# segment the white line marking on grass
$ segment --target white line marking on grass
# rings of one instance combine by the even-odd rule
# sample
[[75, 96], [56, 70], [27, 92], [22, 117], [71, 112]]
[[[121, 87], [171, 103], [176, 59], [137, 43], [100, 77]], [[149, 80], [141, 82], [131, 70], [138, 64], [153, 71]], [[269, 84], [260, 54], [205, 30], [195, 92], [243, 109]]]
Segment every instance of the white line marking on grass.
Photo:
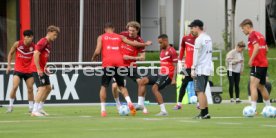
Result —
[[234, 117], [229, 117], [231, 116], [227, 117], [211, 117], [214, 119], [237, 119], [246, 118], [244, 117], [236, 117], [238, 116]]
[[271, 127], [276, 128], [276, 125], [263, 125], [261, 126], [267, 127]]
[[88, 129], [88, 131], [124, 131], [128, 130], [126, 131], [133, 130], [150, 130], [147, 128], [109, 128], [107, 127], [103, 129], [93, 129], [95, 128], [91, 129]]
[[181, 120], [178, 122], [191, 123], [199, 123], [201, 121], [197, 121], [187, 120]]
[[143, 120], [152, 121], [160, 121], [165, 119], [159, 118], [143, 118]]
[[238, 123], [230, 122], [218, 122], [215, 124], [224, 125], [242, 125], [242, 123]]
[[0, 123], [21, 123], [34, 122], [48, 122], [48, 120], [23, 120], [25, 121], [21, 120], [16, 120], [18, 121], [0, 121]]
[[90, 118], [94, 116], [92, 116], [78, 116], [81, 118]]

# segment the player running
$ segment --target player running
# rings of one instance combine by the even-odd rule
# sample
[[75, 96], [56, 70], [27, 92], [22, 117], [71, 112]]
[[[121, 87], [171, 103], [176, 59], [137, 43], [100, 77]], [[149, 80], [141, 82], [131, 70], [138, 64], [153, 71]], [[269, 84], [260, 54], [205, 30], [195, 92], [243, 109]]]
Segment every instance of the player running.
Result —
[[13, 82], [13, 86], [11, 90], [10, 95], [9, 105], [7, 109], [7, 113], [11, 113], [13, 110], [13, 106], [16, 96], [16, 92], [20, 83], [20, 82], [23, 78], [25, 80], [28, 92], [29, 110], [29, 112], [31, 112], [33, 108], [33, 103], [34, 99], [33, 88], [34, 81], [30, 68], [29, 68], [31, 63], [34, 51], [35, 44], [31, 41], [33, 41], [33, 32], [30, 30], [25, 30], [23, 33], [24, 39], [19, 41], [15, 42], [11, 48], [8, 55], [8, 64], [6, 72], [8, 75], [11, 69], [11, 63], [12, 57], [16, 54], [15, 60], [14, 71]]
[[208, 107], [207, 97], [206, 96], [205, 91], [207, 84], [208, 80], [208, 76], [210, 76], [213, 70], [212, 65], [212, 41], [209, 35], [206, 34], [203, 30], [203, 22], [200, 20], [195, 20], [188, 26], [192, 28], [192, 33], [197, 37], [195, 41], [195, 44], [193, 56], [193, 64], [191, 68], [191, 75], [194, 81], [195, 92], [197, 93], [199, 103], [199, 107], [201, 111], [199, 115], [194, 118], [201, 119], [209, 119], [211, 118], [209, 114]]
[[265, 38], [264, 37], [261, 33], [254, 30], [252, 21], [249, 19], [245, 19], [245, 20], [241, 22], [240, 27], [241, 27], [244, 34], [249, 36], [248, 37], [248, 50], [250, 59], [249, 60], [248, 64], [251, 68], [250, 79], [251, 102], [251, 104], [255, 111], [257, 111], [256, 110], [258, 95], [257, 89], [259, 89], [263, 98], [263, 100], [266, 106], [271, 106], [269, 94], [265, 86], [266, 82], [266, 78], [268, 66], [267, 53], [268, 49]]
[[[137, 66], [136, 61], [143, 61], [145, 58], [145, 47], [138, 47], [129, 45], [125, 43], [122, 43], [121, 49], [124, 59], [124, 64], [129, 68], [128, 77], [134, 81], [138, 84], [141, 79], [141, 77], [138, 73], [137, 70]], [[127, 31], [122, 32], [119, 34], [127, 38], [128, 40], [137, 42], [144, 43], [144, 41], [138, 34], [140, 30], [140, 25], [139, 23], [135, 21], [132, 21], [127, 24]], [[116, 103], [117, 109], [121, 106], [119, 98], [119, 91], [118, 86], [115, 79], [114, 80], [112, 86], [112, 90], [114, 98]], [[144, 113], [147, 113], [147, 109], [145, 107], [144, 109]], [[144, 98], [142, 97], [138, 97], [138, 102], [140, 98]], [[126, 80], [124, 80], [125, 82], [126, 84]]]
[[191, 69], [193, 62], [193, 60], [194, 44], [196, 37], [192, 32], [188, 35], [183, 37], [182, 39], [180, 53], [179, 58], [179, 62], [182, 62], [184, 56], [184, 52], [186, 53], [185, 60], [184, 69], [182, 73], [183, 73], [184, 77], [182, 80], [182, 84], [180, 90], [177, 105], [172, 109], [176, 110], [180, 110], [182, 107], [182, 102], [184, 95], [185, 97], [186, 88], [189, 82], [193, 80], [191, 76]]
[[130, 45], [135, 46], [140, 46], [142, 47], [147, 46], [151, 44], [151, 42], [149, 41], [145, 43], [134, 42], [129, 40], [126, 38], [118, 34], [114, 33], [114, 27], [111, 23], [107, 23], [106, 25], [105, 23], [105, 33], [99, 36], [97, 40], [97, 46], [92, 58], [92, 61], [95, 61], [98, 56], [102, 53], [102, 60], [103, 74], [102, 78], [100, 94], [101, 108], [101, 115], [102, 117], [106, 117], [107, 115], [105, 107], [106, 97], [106, 89], [107, 89], [112, 78], [115, 78], [118, 86], [128, 104], [129, 109], [131, 110], [131, 114], [133, 115], [137, 114], [134, 106], [129, 96], [128, 91], [125, 86], [124, 83], [124, 77], [122, 73], [120, 73], [120, 70], [125, 69], [125, 66], [122, 53], [121, 52], [121, 48], [122, 42], [124, 42]]
[[35, 47], [34, 55], [31, 66], [32, 72], [36, 86], [38, 87], [38, 91], [35, 98], [35, 102], [34, 107], [32, 112], [32, 116], [45, 116], [49, 115], [43, 110], [44, 101], [45, 102], [51, 90], [50, 82], [47, 70], [46, 65], [48, 61], [51, 49], [52, 49], [52, 45], [51, 43], [56, 40], [57, 37], [60, 32], [60, 28], [52, 25], [48, 27], [46, 37], [40, 39], [37, 43]]
[[[161, 96], [160, 90], [164, 89], [167, 85], [176, 83], [175, 82], [176, 71], [177, 57], [178, 55], [173, 47], [169, 45], [168, 38], [167, 34], [163, 34], [158, 37], [158, 41], [160, 45], [161, 50], [160, 55], [160, 66], [161, 68], [158, 74], [159, 75], [153, 74], [151, 74], [143, 78], [142, 79], [140, 84], [139, 82], [139, 96], [144, 96], [146, 92], [146, 85], [153, 85], [152, 87], [152, 91], [160, 107], [161, 111], [160, 113], [156, 114], [156, 116], [168, 116], [168, 112], [166, 110], [162, 95]], [[144, 107], [144, 101], [142, 101], [140, 106]]]

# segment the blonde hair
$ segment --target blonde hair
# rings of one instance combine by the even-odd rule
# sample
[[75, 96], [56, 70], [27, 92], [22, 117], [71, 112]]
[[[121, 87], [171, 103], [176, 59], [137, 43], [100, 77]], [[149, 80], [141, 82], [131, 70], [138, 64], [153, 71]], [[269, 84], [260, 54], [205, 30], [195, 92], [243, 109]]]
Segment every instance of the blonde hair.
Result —
[[54, 32], [54, 31], [58, 33], [60, 33], [60, 28], [56, 26], [52, 25], [50, 25], [49, 27], [48, 25], [47, 32]]
[[131, 21], [127, 23], [126, 29], [128, 29], [130, 27], [134, 27], [135, 29], [139, 31], [141, 27], [141, 25], [136, 21]]

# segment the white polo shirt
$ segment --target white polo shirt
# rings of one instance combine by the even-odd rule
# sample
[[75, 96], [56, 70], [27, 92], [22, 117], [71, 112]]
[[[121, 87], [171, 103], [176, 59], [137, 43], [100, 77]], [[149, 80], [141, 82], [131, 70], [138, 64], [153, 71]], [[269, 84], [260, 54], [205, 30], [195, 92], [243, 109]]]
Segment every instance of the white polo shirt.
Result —
[[204, 32], [203, 32], [196, 38], [195, 43], [195, 45], [193, 57], [193, 64], [192, 68], [194, 68], [197, 75], [204, 75], [209, 76], [211, 75], [213, 71], [212, 58], [212, 41], [209, 35], [208, 35]]

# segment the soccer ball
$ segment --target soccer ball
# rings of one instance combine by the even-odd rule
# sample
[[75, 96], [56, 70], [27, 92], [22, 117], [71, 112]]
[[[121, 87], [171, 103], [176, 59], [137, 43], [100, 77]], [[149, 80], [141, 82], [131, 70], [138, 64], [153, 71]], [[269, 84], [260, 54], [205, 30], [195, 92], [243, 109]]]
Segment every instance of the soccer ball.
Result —
[[197, 96], [194, 96], [190, 97], [190, 104], [194, 104], [197, 103]]
[[124, 116], [125, 116], [129, 115], [130, 111], [127, 105], [123, 105], [119, 107], [119, 115]]
[[263, 109], [262, 113], [263, 117], [268, 118], [272, 118], [276, 116], [276, 108], [272, 106], [265, 106]]
[[255, 111], [253, 107], [251, 106], [246, 106], [243, 110], [243, 116], [248, 117], [254, 117], [255, 113]]

